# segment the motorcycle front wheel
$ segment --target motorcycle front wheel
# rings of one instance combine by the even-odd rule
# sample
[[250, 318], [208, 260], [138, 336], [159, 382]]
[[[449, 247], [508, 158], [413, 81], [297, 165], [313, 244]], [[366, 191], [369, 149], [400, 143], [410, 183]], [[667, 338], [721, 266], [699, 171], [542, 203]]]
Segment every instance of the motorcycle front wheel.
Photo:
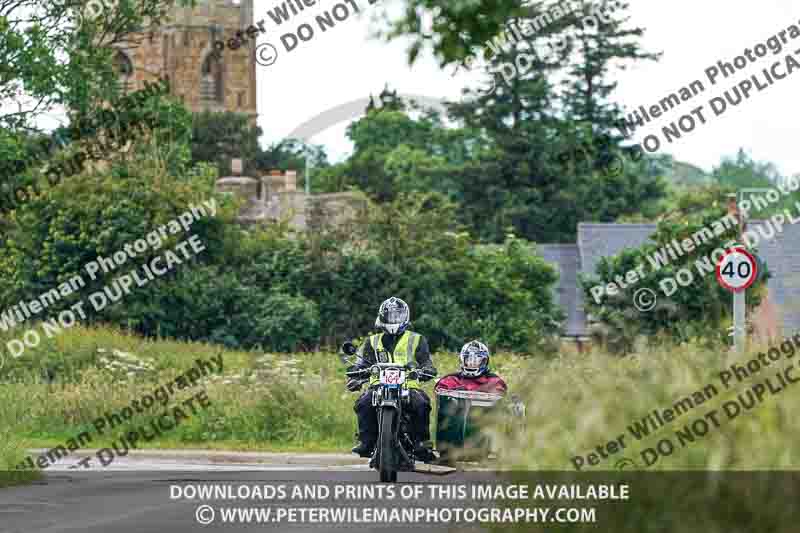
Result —
[[393, 427], [396, 413], [394, 409], [388, 408], [384, 408], [381, 414], [380, 440], [379, 444], [380, 448], [379, 465], [380, 478], [381, 482], [396, 482], [397, 478]]

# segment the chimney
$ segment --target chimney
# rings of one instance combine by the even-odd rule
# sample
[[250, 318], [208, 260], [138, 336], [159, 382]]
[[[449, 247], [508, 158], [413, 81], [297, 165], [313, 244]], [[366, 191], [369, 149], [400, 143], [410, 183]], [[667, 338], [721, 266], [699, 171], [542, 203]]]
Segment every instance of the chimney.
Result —
[[739, 231], [740, 235], [745, 232], [746, 228], [746, 224], [738, 208], [737, 198], [737, 194], [733, 193], [728, 195], [728, 215], [732, 216], [736, 218], [739, 224]]
[[243, 164], [242, 159], [238, 158], [233, 158], [231, 161], [231, 168], [233, 176], [241, 176], [243, 172]]
[[297, 172], [292, 170], [287, 170], [285, 174], [286, 180], [286, 191], [297, 191]]

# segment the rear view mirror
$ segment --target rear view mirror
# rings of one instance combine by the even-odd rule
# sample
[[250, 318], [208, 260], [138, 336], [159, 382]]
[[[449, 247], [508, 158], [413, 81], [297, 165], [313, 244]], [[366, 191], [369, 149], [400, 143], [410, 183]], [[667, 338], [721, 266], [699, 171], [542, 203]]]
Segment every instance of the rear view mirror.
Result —
[[341, 346], [341, 351], [346, 355], [351, 356], [355, 354], [356, 354], [357, 350], [355, 346], [352, 342], [348, 341]]

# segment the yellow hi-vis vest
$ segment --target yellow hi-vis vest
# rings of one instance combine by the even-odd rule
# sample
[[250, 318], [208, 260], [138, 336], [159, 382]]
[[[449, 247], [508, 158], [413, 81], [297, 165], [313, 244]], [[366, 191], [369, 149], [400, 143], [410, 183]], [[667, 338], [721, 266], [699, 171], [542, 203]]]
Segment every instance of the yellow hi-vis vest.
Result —
[[[406, 364], [411, 361], [416, 362], [415, 358], [415, 354], [421, 338], [419, 334], [409, 331], [405, 331], [397, 342], [389, 360], [385, 360], [385, 349], [382, 344], [382, 334], [371, 335], [366, 342], [369, 342], [376, 355], [376, 362]], [[407, 386], [410, 388], [421, 388], [417, 380], [407, 380]], [[379, 382], [379, 376], [372, 376], [370, 380], [370, 386]]]

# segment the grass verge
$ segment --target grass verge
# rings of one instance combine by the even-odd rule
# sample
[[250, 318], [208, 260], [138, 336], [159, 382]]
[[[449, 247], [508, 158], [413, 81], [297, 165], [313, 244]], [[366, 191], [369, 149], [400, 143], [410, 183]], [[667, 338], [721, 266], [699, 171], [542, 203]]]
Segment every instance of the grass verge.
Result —
[[[123, 446], [121, 439], [132, 430], [157, 423], [159, 417], [203, 389], [210, 405], [187, 416], [174, 428], [148, 442], [141, 441], [136, 445], [148, 449], [173, 448], [308, 452], [347, 451], [352, 444], [356, 427], [352, 406], [356, 396], [344, 391], [343, 365], [333, 353], [273, 354], [221, 350], [218, 346], [136, 338], [114, 329], [76, 327], [9, 362], [0, 370], [0, 426], [5, 429], [3, 465], [14, 465], [24, 448], [65, 446], [83, 432], [92, 438], [83, 448]], [[735, 363], [744, 365], [760, 351], [755, 347], [743, 356], [688, 345], [654, 350], [621, 359], [598, 352], [587, 354], [559, 354], [549, 359], [503, 354], [493, 357], [493, 365], [528, 406], [525, 426], [511, 436], [500, 436], [504, 466], [524, 470], [572, 470], [580, 456], [582, 471], [619, 468], [623, 458], [625, 468], [651, 469], [796, 469], [800, 464], [800, 451], [791, 445], [800, 435], [800, 420], [792, 415], [800, 400], [800, 386], [787, 385], [780, 392], [763, 394], [762, 400], [731, 419], [725, 413], [725, 402], [740, 402], [754, 386], [787, 371], [799, 357], [788, 355], [744, 379], [733, 378], [725, 388], [719, 377]], [[98, 418], [111, 417], [197, 366], [197, 359], [208, 361], [222, 354], [224, 371], [204, 377], [195, 387], [173, 391], [165, 404], [160, 402], [101, 432], [95, 426]], [[655, 410], [662, 413], [713, 384], [717, 394], [676, 414], [673, 420], [637, 438], [630, 429]], [[434, 358], [442, 376], [458, 367], [456, 354], [436, 354]], [[669, 439], [675, 449], [647, 465], [663, 439]], [[705, 429], [698, 422], [714, 410], [719, 423]], [[607, 444], [621, 439], [625, 445], [610, 453]], [[607, 451], [602, 458], [598, 446]]]

